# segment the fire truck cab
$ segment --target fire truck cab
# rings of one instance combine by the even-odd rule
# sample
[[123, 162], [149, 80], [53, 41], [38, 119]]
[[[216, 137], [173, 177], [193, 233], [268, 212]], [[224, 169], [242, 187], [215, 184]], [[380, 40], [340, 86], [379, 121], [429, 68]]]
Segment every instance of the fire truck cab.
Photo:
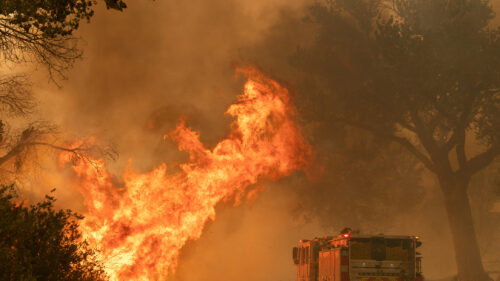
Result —
[[415, 250], [422, 244], [417, 236], [364, 235], [350, 233], [343, 233], [335, 237], [315, 238], [311, 240], [300, 240], [298, 247], [293, 247], [293, 260], [297, 267], [297, 281], [414, 281], [423, 280], [421, 269], [421, 255]]

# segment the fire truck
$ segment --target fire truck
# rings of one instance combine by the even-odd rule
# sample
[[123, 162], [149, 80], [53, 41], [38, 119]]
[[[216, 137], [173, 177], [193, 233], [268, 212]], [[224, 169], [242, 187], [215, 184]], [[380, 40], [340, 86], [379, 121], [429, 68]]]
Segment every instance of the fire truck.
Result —
[[331, 236], [300, 241], [298, 247], [293, 247], [293, 260], [297, 268], [297, 281], [422, 281], [421, 262], [421, 254], [415, 250], [421, 245], [418, 236], [372, 235], [363, 235], [350, 231], [344, 231], [336, 237]]

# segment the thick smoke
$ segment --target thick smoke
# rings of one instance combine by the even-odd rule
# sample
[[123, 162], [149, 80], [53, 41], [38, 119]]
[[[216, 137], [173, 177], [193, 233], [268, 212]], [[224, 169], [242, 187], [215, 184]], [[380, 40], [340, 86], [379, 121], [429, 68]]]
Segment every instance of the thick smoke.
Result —
[[[180, 117], [185, 118], [187, 125], [201, 132], [202, 142], [211, 146], [228, 133], [230, 118], [224, 117], [224, 111], [240, 92], [243, 81], [233, 74], [234, 63], [255, 63], [269, 73], [293, 86], [294, 69], [290, 66], [288, 57], [298, 45], [306, 45], [313, 36], [312, 27], [302, 20], [309, 0], [263, 0], [253, 1], [233, 0], [157, 1], [126, 1], [129, 7], [122, 13], [105, 11], [101, 6], [90, 24], [83, 26], [79, 35], [83, 38], [84, 59], [76, 65], [60, 88], [47, 84], [47, 77], [40, 73], [36, 89], [39, 100], [39, 116], [58, 124], [67, 138], [84, 138], [92, 135], [107, 143], [113, 143], [120, 155], [118, 161], [110, 162], [112, 171], [120, 175], [130, 158], [135, 171], [147, 171], [161, 163], [182, 162], [187, 156], [177, 151], [176, 146], [163, 138], [163, 134], [173, 129]], [[182, 254], [179, 268], [173, 279], [181, 281], [222, 280], [256, 281], [265, 280], [295, 280], [295, 269], [291, 260], [291, 249], [300, 239], [332, 234], [356, 220], [355, 215], [342, 214], [341, 219], [333, 212], [318, 220], [308, 212], [301, 212], [301, 201], [308, 197], [308, 189], [329, 185], [335, 188], [336, 180], [332, 175], [336, 167], [326, 165], [322, 180], [310, 184], [301, 174], [275, 184], [264, 183], [265, 189], [257, 200], [234, 207], [229, 202], [219, 206], [216, 220], [208, 225], [202, 238], [187, 245]], [[422, 188], [415, 198], [419, 205], [410, 210], [398, 210], [397, 217], [391, 213], [367, 230], [355, 223], [350, 225], [365, 231], [384, 232], [390, 234], [418, 234], [423, 237], [424, 273], [430, 279], [442, 278], [455, 273], [451, 239], [441, 195], [433, 178], [425, 174], [418, 184]], [[38, 180], [46, 182], [31, 192], [41, 195], [54, 187], [61, 206], [85, 212], [81, 197], [76, 190], [62, 186], [64, 178], [48, 178], [40, 176]], [[346, 197], [337, 186], [338, 196], [329, 194], [340, 210], [350, 206], [350, 201], [366, 195], [357, 189]], [[327, 154], [333, 151], [327, 142], [322, 142], [319, 151]], [[310, 124], [305, 124], [306, 133]]]
[[180, 118], [186, 119], [187, 125], [201, 132], [203, 144], [213, 145], [229, 131], [230, 117], [224, 117], [224, 112], [242, 90], [243, 80], [235, 76], [234, 67], [240, 57], [240, 48], [258, 43], [264, 36], [264, 31], [277, 20], [282, 7], [298, 10], [304, 4], [300, 1], [200, 1], [189, 2], [177, 1], [128, 1], [129, 8], [122, 13], [107, 11], [100, 7], [91, 23], [83, 26], [78, 35], [83, 38], [84, 57], [68, 75], [68, 80], [62, 82], [62, 88], [47, 84], [47, 78], [43, 72], [35, 73], [40, 76], [36, 91], [39, 96], [39, 110], [42, 119], [56, 122], [69, 137], [85, 138], [92, 135], [106, 143], [113, 143], [120, 155], [119, 160], [110, 164], [119, 175], [129, 159], [133, 159], [132, 167], [139, 172], [148, 170], [162, 162], [183, 161], [185, 154], [178, 153], [176, 147], [162, 136], [173, 129]]

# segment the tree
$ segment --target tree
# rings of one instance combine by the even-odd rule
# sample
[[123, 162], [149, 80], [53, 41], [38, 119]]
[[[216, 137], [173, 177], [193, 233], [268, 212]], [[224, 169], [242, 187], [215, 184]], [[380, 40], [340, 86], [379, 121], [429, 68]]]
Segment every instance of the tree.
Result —
[[17, 196], [12, 186], [0, 187], [0, 211], [2, 215], [0, 219], [0, 280], [49, 280], [60, 281], [64, 280], [79, 281], [107, 280], [102, 267], [96, 258], [96, 253], [90, 249], [86, 242], [82, 241], [77, 222], [83, 218], [69, 210], [63, 210], [55, 211], [53, 205], [55, 199], [49, 195], [42, 202], [29, 206], [24, 205]]
[[500, 265], [499, 261], [500, 257], [500, 213], [495, 211], [495, 203], [498, 201], [500, 193], [500, 164], [500, 158], [497, 158], [495, 161], [472, 178], [469, 189], [469, 197], [471, 204], [475, 228], [478, 237], [483, 263], [487, 272], [498, 272], [500, 269]]
[[298, 49], [293, 59], [294, 65], [304, 72], [306, 82], [315, 86], [301, 96], [302, 111], [304, 115], [327, 126], [332, 122], [340, 122], [365, 130], [387, 141], [398, 144], [412, 154], [425, 167], [437, 177], [441, 190], [444, 195], [449, 224], [452, 232], [459, 280], [467, 281], [488, 280], [483, 268], [467, 192], [471, 177], [489, 165], [500, 154], [500, 30], [488, 25], [494, 16], [488, 1], [484, 0], [395, 0], [391, 1], [349, 0], [339, 0], [315, 5], [310, 9], [309, 20], [318, 26], [317, 36], [310, 46]]
[[[82, 53], [76, 46], [76, 40], [72, 35], [79, 27], [82, 20], [90, 20], [94, 13], [92, 8], [96, 1], [83, 0], [37, 1], [4, 0], [0, 4], [0, 53], [5, 60], [15, 63], [26, 62], [37, 62], [47, 67], [51, 76], [56, 75], [64, 77], [64, 73]], [[127, 7], [122, 0], [105, 0], [107, 8], [122, 10]]]
[[[11, 163], [16, 171], [24, 163], [24, 159], [38, 146], [44, 146], [73, 152], [77, 157], [83, 157], [82, 152], [87, 152], [91, 145], [83, 144], [77, 147], [67, 147], [57, 144], [54, 126], [41, 122], [31, 122], [17, 132], [7, 125], [12, 117], [26, 119], [34, 107], [29, 80], [26, 75], [17, 73], [12, 74], [11, 66], [22, 64], [30, 64], [41, 65], [47, 68], [51, 80], [56, 83], [61, 79], [65, 78], [66, 71], [73, 66], [74, 62], [81, 57], [82, 52], [77, 45], [78, 39], [72, 35], [79, 28], [81, 21], [89, 21], [94, 14], [93, 8], [97, 1], [90, 0], [32, 1], [18, 0], [5, 0], [0, 2], [0, 56], [4, 63], [0, 68], [0, 167], [11, 172], [16, 172], [4, 167]], [[122, 0], [104, 0], [108, 9], [122, 10], [127, 7]]]
[[[388, 145], [364, 131], [338, 124], [328, 124], [329, 130], [320, 130], [312, 133], [313, 137], [311, 143], [314, 148], [320, 164], [326, 171], [317, 179], [299, 184], [297, 188], [297, 205], [294, 211], [293, 217], [315, 218], [325, 227], [335, 232], [347, 226], [368, 233], [384, 233], [391, 232], [391, 227], [400, 222], [409, 221], [407, 213], [417, 213], [422, 205], [424, 188], [421, 180], [423, 168], [416, 165], [416, 160], [409, 155], [402, 153], [402, 149], [396, 145]], [[400, 214], [392, 216], [390, 220], [386, 219], [388, 214]]]

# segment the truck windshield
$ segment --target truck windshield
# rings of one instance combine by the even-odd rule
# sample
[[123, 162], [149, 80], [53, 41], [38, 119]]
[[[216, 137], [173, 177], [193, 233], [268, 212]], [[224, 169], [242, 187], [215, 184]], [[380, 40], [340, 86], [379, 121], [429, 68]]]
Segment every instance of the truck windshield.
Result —
[[375, 260], [379, 261], [386, 260], [409, 261], [412, 249], [412, 241], [409, 239], [400, 239], [376, 237], [371, 238], [352, 238], [350, 241], [350, 245], [351, 259], [360, 260]]

